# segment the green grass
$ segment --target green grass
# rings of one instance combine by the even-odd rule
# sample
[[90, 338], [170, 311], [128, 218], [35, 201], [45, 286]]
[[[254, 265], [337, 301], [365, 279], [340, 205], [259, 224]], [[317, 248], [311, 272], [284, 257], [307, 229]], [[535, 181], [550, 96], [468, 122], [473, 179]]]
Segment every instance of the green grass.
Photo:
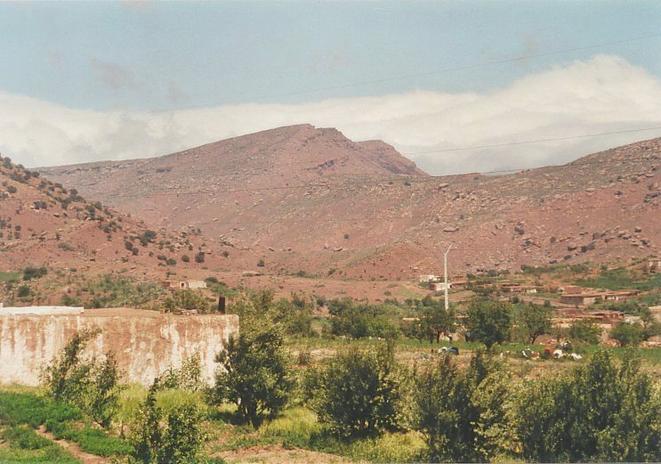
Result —
[[34, 429], [42, 425], [58, 439], [64, 439], [78, 443], [84, 451], [101, 456], [127, 455], [131, 449], [129, 444], [124, 440], [109, 435], [103, 431], [86, 425], [80, 426], [80, 422], [83, 418], [79, 410], [71, 406], [53, 401], [34, 392], [14, 391], [0, 391], [0, 423], [8, 425], [13, 428], [25, 426]]
[[424, 453], [425, 445], [421, 435], [415, 432], [401, 433], [386, 433], [379, 437], [362, 439], [346, 442], [333, 437], [318, 421], [313, 411], [303, 407], [294, 407], [284, 411], [281, 417], [265, 424], [257, 431], [247, 426], [236, 426], [220, 425], [220, 430], [224, 437], [222, 444], [216, 446], [213, 452], [235, 450], [255, 446], [280, 445], [287, 449], [297, 448], [329, 453], [360, 461], [385, 462], [419, 462]]
[[0, 271], [0, 282], [16, 282], [20, 280], [21, 278], [21, 273], [17, 272], [4, 272]]
[[611, 290], [634, 289], [645, 291], [661, 288], [661, 274], [655, 274], [643, 279], [637, 279], [626, 269], [621, 268], [619, 269], [614, 269], [601, 272], [597, 277], [578, 280], [576, 283], [581, 286], [592, 288], [602, 288]]
[[107, 457], [128, 455], [132, 449], [131, 445], [125, 440], [117, 437], [110, 436], [102, 430], [93, 428], [88, 425], [78, 428], [74, 424], [67, 422], [59, 422], [48, 420], [46, 423], [46, 429], [54, 435], [58, 439], [62, 439], [78, 443], [81, 449], [86, 452], [99, 456]]
[[11, 426], [2, 430], [1, 436], [6, 446], [0, 446], [0, 462], [5, 463], [54, 463], [69, 464], [78, 463], [80, 462], [55, 443], [38, 435], [33, 429], [28, 426]]

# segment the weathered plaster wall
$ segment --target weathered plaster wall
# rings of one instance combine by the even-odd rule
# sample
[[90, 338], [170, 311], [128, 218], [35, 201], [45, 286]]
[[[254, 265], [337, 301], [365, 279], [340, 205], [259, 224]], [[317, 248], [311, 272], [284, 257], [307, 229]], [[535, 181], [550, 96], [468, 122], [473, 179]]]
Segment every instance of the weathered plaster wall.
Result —
[[127, 381], [149, 385], [155, 377], [172, 365], [178, 367], [184, 359], [194, 354], [200, 355], [202, 363], [203, 375], [210, 382], [215, 370], [214, 357], [225, 345], [230, 335], [238, 333], [239, 327], [238, 315], [224, 315], [176, 316], [149, 311], [123, 310], [91, 310], [79, 315], [0, 315], [0, 382], [38, 385], [41, 368], [59, 354], [69, 338], [77, 331], [86, 328], [99, 327], [102, 332], [87, 348], [91, 354], [101, 355], [109, 350], [114, 352]]

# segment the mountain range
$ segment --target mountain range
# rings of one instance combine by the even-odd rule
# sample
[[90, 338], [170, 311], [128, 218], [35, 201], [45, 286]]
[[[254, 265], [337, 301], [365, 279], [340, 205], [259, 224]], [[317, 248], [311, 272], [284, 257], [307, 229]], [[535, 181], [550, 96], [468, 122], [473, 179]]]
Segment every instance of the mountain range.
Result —
[[271, 273], [294, 273], [354, 279], [404, 279], [441, 270], [443, 253], [451, 244], [450, 263], [453, 273], [583, 262], [614, 262], [661, 253], [661, 139], [651, 139], [586, 156], [568, 164], [495, 175], [474, 173], [450, 176], [429, 176], [384, 141], [353, 142], [335, 129], [313, 127], [307, 124], [278, 128], [225, 140], [160, 157], [120, 161], [111, 161], [38, 169], [41, 176], [122, 213], [142, 220], [147, 227], [168, 232], [178, 237], [193, 231], [214, 256], [226, 250], [218, 265], [233, 270], [259, 269]]

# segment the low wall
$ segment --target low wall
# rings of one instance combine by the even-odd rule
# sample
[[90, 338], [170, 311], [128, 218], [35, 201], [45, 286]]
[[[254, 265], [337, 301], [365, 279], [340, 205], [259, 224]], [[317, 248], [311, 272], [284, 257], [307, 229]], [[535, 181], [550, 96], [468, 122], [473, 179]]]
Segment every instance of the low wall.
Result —
[[150, 385], [154, 378], [171, 366], [179, 367], [184, 359], [193, 355], [200, 355], [203, 378], [211, 382], [215, 369], [214, 357], [224, 346], [231, 335], [238, 334], [239, 322], [237, 315], [210, 315], [178, 316], [150, 311], [123, 309], [86, 310], [80, 315], [0, 315], [0, 383], [15, 383], [27, 385], [38, 385], [41, 368], [59, 354], [72, 335], [83, 328], [100, 328], [102, 333], [89, 344], [87, 350], [90, 354], [101, 355], [108, 351], [113, 351], [126, 381]]

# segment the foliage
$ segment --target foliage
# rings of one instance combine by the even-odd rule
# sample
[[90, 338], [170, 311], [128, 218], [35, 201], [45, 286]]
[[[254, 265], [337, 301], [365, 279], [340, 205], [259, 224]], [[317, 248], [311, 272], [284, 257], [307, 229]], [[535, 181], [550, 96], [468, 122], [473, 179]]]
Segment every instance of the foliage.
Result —
[[100, 331], [96, 330], [83, 330], [75, 334], [66, 345], [61, 354], [57, 357], [45, 368], [42, 379], [45, 387], [54, 400], [73, 404], [91, 416], [93, 420], [103, 427], [108, 427], [111, 423], [113, 415], [116, 413], [119, 389], [119, 374], [115, 358], [112, 353], [107, 353], [104, 360], [100, 361], [96, 359], [84, 360], [82, 356], [87, 343], [99, 335]]
[[638, 323], [628, 323], [623, 321], [613, 327], [610, 332], [610, 337], [618, 341], [621, 346], [638, 346], [645, 336], [643, 326]]
[[353, 349], [339, 355], [317, 374], [310, 385], [314, 387], [312, 406], [322, 422], [328, 424], [333, 433], [342, 438], [353, 438], [378, 435], [385, 431], [395, 430], [398, 426], [398, 417], [397, 404], [401, 397], [398, 374], [394, 359], [394, 353], [392, 343], [375, 350], [361, 351]]
[[34, 428], [38, 427], [50, 419], [58, 422], [62, 422], [72, 420], [77, 420], [81, 418], [81, 412], [76, 408], [69, 405], [55, 402], [51, 399], [24, 392], [10, 392], [2, 391], [0, 394], [0, 422], [11, 425], [27, 424]]
[[521, 394], [516, 407], [517, 421], [517, 430], [522, 446], [523, 457], [527, 460], [546, 462], [555, 461], [659, 461], [661, 457], [661, 401], [650, 377], [640, 372], [638, 361], [626, 358], [620, 367], [616, 366], [607, 352], [597, 352], [589, 363], [576, 369], [571, 375], [535, 383]]
[[534, 344], [538, 337], [551, 331], [552, 325], [551, 320], [553, 312], [553, 308], [545, 306], [529, 303], [515, 306], [514, 324], [517, 328], [526, 338], [528, 343]]
[[489, 350], [494, 344], [503, 342], [508, 339], [512, 321], [512, 313], [511, 304], [498, 301], [480, 299], [471, 302], [467, 312], [465, 321], [466, 337], [467, 341], [479, 341], [485, 344]]
[[508, 414], [505, 408], [508, 392], [506, 386], [497, 379], [502, 376], [494, 362], [478, 352], [472, 359], [469, 367], [462, 373], [449, 356], [444, 356], [437, 365], [426, 370], [418, 375], [413, 400], [415, 407], [415, 422], [414, 427], [422, 433], [427, 444], [430, 461], [471, 461], [491, 458], [503, 449], [512, 448], [513, 434], [508, 428], [506, 418]]
[[23, 463], [37, 463], [42, 462], [49, 463], [56, 462], [62, 464], [72, 464], [78, 462], [75, 458], [65, 451], [59, 446], [51, 441], [40, 436], [32, 429], [25, 426], [13, 426], [4, 429], [0, 435], [2, 441], [8, 445], [0, 447], [0, 462]]
[[624, 268], [620, 268], [602, 271], [596, 278], [579, 280], [577, 284], [585, 287], [596, 288], [603, 288], [611, 290], [632, 289], [630, 288], [646, 291], [654, 289], [661, 288], [661, 274], [657, 274], [637, 278], [632, 272]]
[[456, 329], [456, 317], [453, 309], [445, 310], [444, 303], [439, 300], [435, 300], [430, 297], [425, 297], [424, 299], [414, 302], [414, 307], [419, 320], [413, 325], [413, 334], [416, 338], [427, 339], [431, 342], [435, 341], [439, 342], [442, 335], [448, 335]]
[[189, 289], [185, 289], [181, 290], [176, 290], [167, 297], [164, 303], [165, 312], [173, 312], [180, 309], [191, 310], [197, 310], [203, 313], [207, 313], [211, 311], [211, 306], [209, 300], [201, 292]]
[[27, 267], [23, 269], [23, 281], [27, 281], [40, 278], [46, 275], [48, 271], [46, 267]]
[[166, 414], [156, 405], [156, 392], [160, 389], [157, 380], [152, 386], [140, 410], [141, 421], [136, 432], [132, 438], [133, 447], [132, 458], [137, 462], [145, 463], [164, 464], [193, 463], [198, 461], [199, 453], [205, 438], [202, 428], [202, 415], [194, 403], [185, 403]]
[[97, 308], [114, 307], [139, 307], [147, 304], [159, 298], [164, 292], [163, 288], [154, 283], [144, 282], [136, 282], [130, 278], [106, 274], [97, 280], [87, 283], [82, 289], [92, 296], [89, 306]]
[[568, 330], [567, 334], [572, 341], [586, 343], [594, 345], [599, 343], [602, 330], [599, 326], [592, 322], [583, 320], [579, 320], [572, 323]]
[[161, 374], [157, 380], [157, 385], [162, 389], [176, 389], [193, 392], [201, 391], [205, 386], [202, 376], [201, 360], [199, 355], [193, 355], [183, 360], [181, 367], [177, 368], [170, 366], [165, 372]]
[[340, 335], [349, 336], [353, 338], [375, 337], [380, 338], [395, 338], [398, 334], [398, 328], [392, 324], [385, 314], [383, 305], [374, 305], [366, 303], [357, 303], [349, 298], [328, 301], [328, 306], [331, 317], [331, 331], [333, 335]]
[[217, 355], [216, 362], [219, 363], [213, 395], [214, 400], [218, 402], [225, 400], [237, 404], [239, 421], [249, 422], [257, 429], [267, 417], [271, 419], [277, 416], [286, 404], [293, 385], [289, 375], [289, 364], [283, 345], [283, 338], [277, 327], [248, 327], [243, 327], [239, 336], [230, 338], [224, 350]]

